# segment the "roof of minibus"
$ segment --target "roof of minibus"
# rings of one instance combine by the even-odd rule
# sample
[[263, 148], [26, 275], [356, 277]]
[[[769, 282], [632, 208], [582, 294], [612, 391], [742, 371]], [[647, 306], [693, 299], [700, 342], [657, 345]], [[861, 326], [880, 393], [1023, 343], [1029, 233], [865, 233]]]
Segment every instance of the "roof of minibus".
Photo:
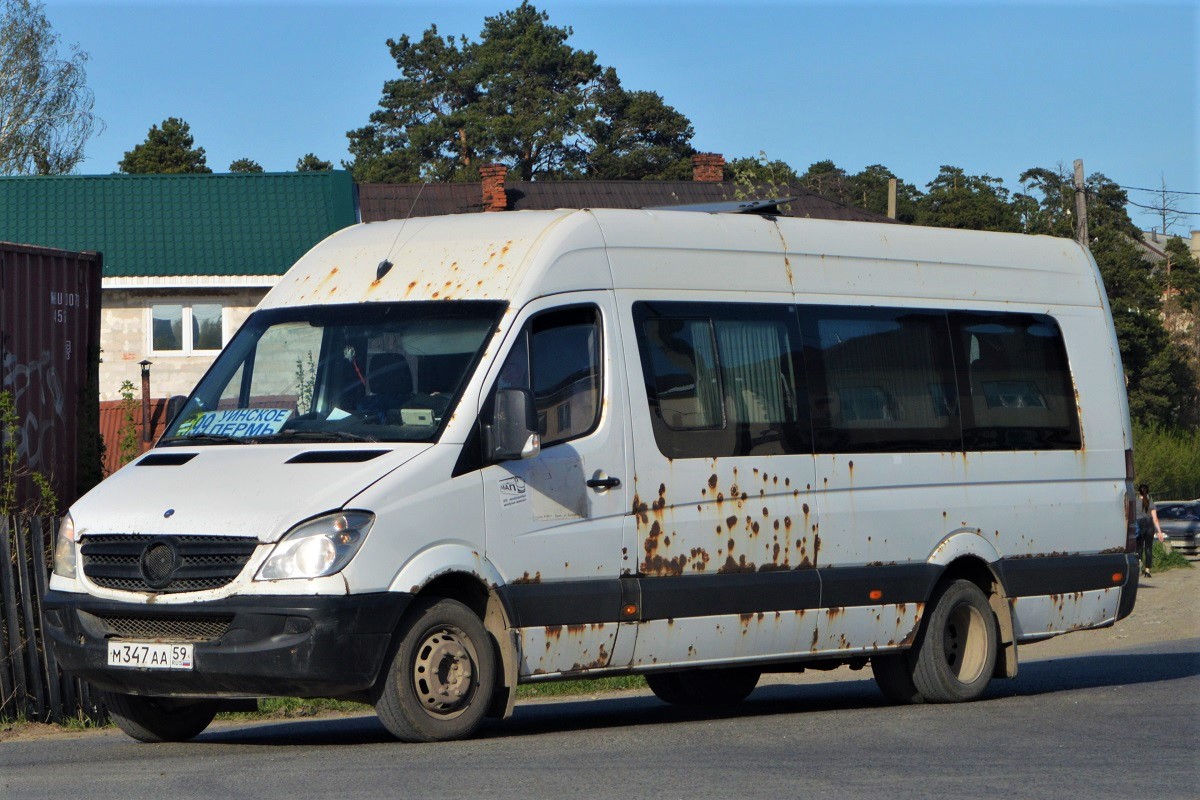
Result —
[[[264, 299], [261, 307], [354, 302], [501, 298], [518, 306], [535, 297], [564, 291], [605, 288], [729, 290], [865, 297], [921, 297], [1097, 306], [1103, 302], [1095, 267], [1082, 248], [1068, 239], [871, 223], [658, 210], [596, 209], [466, 214], [362, 224], [341, 230], [307, 252]], [[684, 259], [663, 258], [663, 250], [688, 251]]]

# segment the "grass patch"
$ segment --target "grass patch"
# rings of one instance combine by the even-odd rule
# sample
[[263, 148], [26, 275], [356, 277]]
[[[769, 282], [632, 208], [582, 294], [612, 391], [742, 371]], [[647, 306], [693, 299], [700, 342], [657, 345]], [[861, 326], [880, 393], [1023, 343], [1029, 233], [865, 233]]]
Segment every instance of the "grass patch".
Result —
[[258, 699], [258, 711], [232, 712], [224, 712], [218, 715], [216, 719], [234, 720], [288, 719], [310, 717], [325, 713], [362, 713], [370, 710], [370, 706], [355, 702], [327, 699], [306, 699], [290, 697], [270, 697]]
[[1182, 553], [1174, 550], [1168, 551], [1161, 542], [1156, 540], [1153, 544], [1153, 572], [1164, 571], [1177, 568], [1191, 569], [1192, 565]]
[[[306, 718], [326, 713], [363, 713], [371, 711], [370, 705], [355, 702], [325, 699], [273, 698], [259, 698], [257, 712], [227, 712], [219, 714], [217, 719], [230, 720], [257, 720]], [[518, 687], [518, 699], [580, 696], [603, 692], [640, 690], [647, 687], [642, 676], [621, 676], [588, 680], [573, 680], [528, 684]]]
[[518, 687], [517, 695], [518, 699], [549, 697], [560, 697], [591, 694], [599, 692], [620, 691], [632, 691], [648, 688], [645, 679], [638, 675], [630, 675], [589, 680], [572, 680], [527, 684]]
[[[327, 713], [363, 713], [371, 711], [371, 707], [365, 704], [341, 700], [286, 698], [273, 697], [259, 699], [257, 712], [225, 712], [218, 715], [217, 719], [237, 721], [305, 718]], [[588, 680], [567, 680], [523, 685], [518, 688], [517, 699], [579, 696], [593, 694], [598, 692], [633, 691], [647, 688], [642, 676], [621, 676]]]

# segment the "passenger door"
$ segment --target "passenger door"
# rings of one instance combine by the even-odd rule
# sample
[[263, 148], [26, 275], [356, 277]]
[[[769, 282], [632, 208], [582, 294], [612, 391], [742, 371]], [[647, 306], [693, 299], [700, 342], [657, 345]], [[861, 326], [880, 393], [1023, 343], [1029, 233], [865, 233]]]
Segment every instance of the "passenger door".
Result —
[[[535, 398], [542, 451], [535, 457], [490, 464], [483, 469], [488, 558], [507, 580], [505, 590], [522, 637], [522, 675], [581, 672], [608, 666], [614, 651], [621, 605], [620, 573], [630, 544], [622, 541], [622, 521], [630, 506], [628, 490], [632, 477], [626, 437], [627, 423], [621, 344], [610, 293], [582, 292], [536, 301], [522, 311], [504, 345], [506, 352], [489, 378], [490, 395], [498, 388], [529, 388]], [[487, 423], [491, 399], [484, 399], [482, 418]]]

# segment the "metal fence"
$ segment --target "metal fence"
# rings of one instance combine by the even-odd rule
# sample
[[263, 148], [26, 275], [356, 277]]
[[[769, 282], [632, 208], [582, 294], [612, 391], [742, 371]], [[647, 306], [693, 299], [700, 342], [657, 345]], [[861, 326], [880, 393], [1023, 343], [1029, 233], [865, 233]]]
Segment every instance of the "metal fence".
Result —
[[57, 518], [35, 517], [0, 518], [0, 719], [23, 719], [46, 722], [75, 718], [100, 721], [104, 715], [98, 691], [85, 682], [63, 674], [43, 636], [41, 601], [46, 591], [53, 543], [58, 524]]

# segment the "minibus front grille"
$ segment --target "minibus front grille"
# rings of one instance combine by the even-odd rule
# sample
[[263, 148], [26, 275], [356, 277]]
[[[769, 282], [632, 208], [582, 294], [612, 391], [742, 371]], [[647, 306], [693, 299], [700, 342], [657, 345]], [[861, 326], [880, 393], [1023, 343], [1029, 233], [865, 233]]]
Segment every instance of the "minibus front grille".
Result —
[[232, 615], [194, 616], [169, 616], [97, 614], [96, 618], [109, 637], [124, 639], [193, 642], [206, 642], [219, 640], [228, 630], [233, 619]]
[[91, 582], [100, 587], [135, 592], [168, 593], [192, 592], [220, 588], [229, 584], [240, 574], [258, 545], [257, 539], [241, 537], [199, 536], [159, 536], [102, 534], [84, 536], [81, 541], [82, 568], [84, 574]]

